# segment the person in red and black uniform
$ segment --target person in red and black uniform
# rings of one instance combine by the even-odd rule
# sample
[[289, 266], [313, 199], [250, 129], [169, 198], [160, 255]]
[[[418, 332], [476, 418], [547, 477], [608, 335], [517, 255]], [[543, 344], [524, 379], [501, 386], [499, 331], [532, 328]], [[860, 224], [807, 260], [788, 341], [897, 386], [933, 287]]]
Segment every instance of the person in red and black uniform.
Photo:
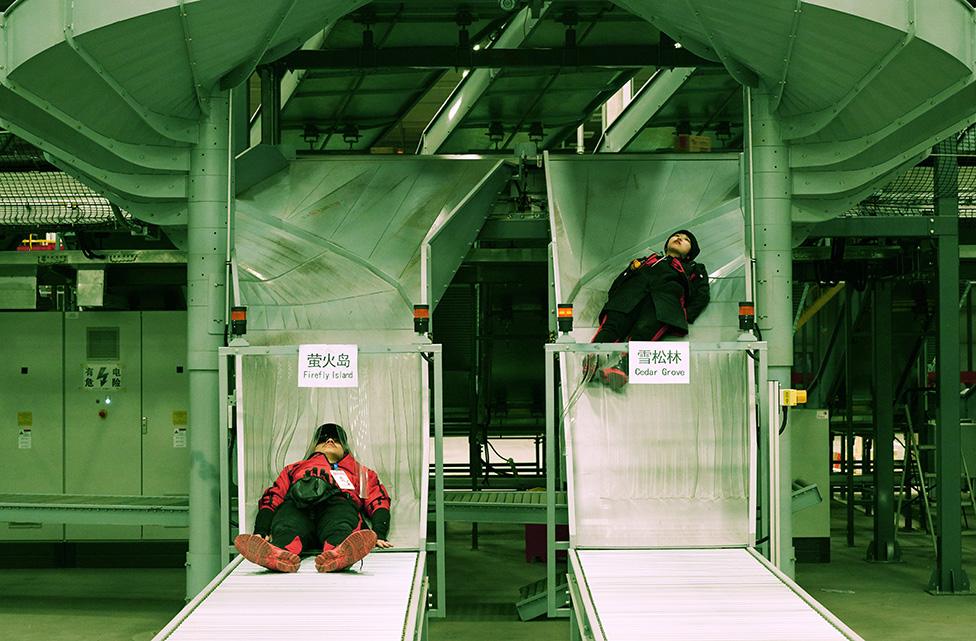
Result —
[[[656, 341], [668, 334], [681, 336], [687, 334], [689, 324], [694, 322], [708, 304], [710, 297], [707, 271], [704, 265], [693, 260], [700, 254], [700, 247], [694, 235], [689, 230], [678, 230], [669, 236], [665, 244], [663, 256], [656, 253], [634, 260], [616, 278], [609, 289], [607, 301], [599, 315], [600, 325], [592, 341], [599, 343], [620, 342], [625, 340], [644, 341]], [[627, 355], [616, 364], [599, 369], [599, 361], [595, 354], [588, 354], [583, 363], [584, 378], [588, 380], [599, 370], [601, 381], [615, 389], [620, 389], [627, 381]]]
[[[360, 464], [350, 453], [345, 431], [338, 424], [326, 423], [317, 428], [313, 452], [303, 460], [287, 465], [261, 497], [253, 534], [242, 534], [235, 538], [235, 546], [246, 559], [267, 568], [283, 572], [298, 571], [301, 550], [322, 546], [322, 552], [314, 559], [318, 572], [331, 572], [344, 569], [365, 557], [375, 546], [386, 548], [392, 547], [387, 538], [390, 526], [390, 496], [374, 471]], [[365, 529], [363, 515], [370, 519], [372, 529]]]

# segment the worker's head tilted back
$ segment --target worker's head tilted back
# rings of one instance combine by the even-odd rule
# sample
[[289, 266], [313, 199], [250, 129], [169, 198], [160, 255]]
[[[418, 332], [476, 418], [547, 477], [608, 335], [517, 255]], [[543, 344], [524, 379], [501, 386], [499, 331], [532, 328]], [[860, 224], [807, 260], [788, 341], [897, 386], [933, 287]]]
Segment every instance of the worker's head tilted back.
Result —
[[349, 451], [347, 435], [342, 427], [334, 423], [325, 423], [317, 428], [316, 433], [314, 450], [323, 453], [333, 463], [342, 459]]
[[700, 252], [700, 246], [694, 234], [688, 230], [682, 229], [674, 232], [669, 236], [665, 243], [664, 252], [666, 255], [673, 256], [689, 260], [694, 260]]

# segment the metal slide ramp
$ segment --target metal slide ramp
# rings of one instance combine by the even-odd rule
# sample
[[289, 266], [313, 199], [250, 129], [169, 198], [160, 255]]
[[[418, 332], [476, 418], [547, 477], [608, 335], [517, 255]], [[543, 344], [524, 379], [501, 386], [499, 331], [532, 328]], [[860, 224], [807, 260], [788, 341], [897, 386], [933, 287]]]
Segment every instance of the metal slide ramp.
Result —
[[[714, 639], [752, 641], [821, 641], [860, 638], [751, 547], [757, 539], [756, 508], [765, 480], [758, 477], [756, 452], [768, 449], [756, 444], [757, 418], [746, 402], [755, 392], [754, 380], [764, 380], [764, 343], [691, 343], [692, 385], [632, 385], [623, 393], [607, 391], [603, 386], [588, 386], [573, 406], [565, 409], [566, 448], [570, 519], [569, 586], [575, 621], [570, 627], [575, 637], [595, 641], [625, 641], [640, 639]], [[559, 353], [565, 380], [579, 380], [582, 352], [599, 347], [568, 344], [549, 346]], [[752, 351], [759, 358], [759, 373], [752, 373]]]
[[425, 598], [424, 557], [417, 551], [393, 552], [371, 553], [356, 569], [340, 573], [322, 574], [316, 572], [312, 558], [305, 558], [297, 574], [284, 574], [271, 572], [238, 557], [153, 640], [208, 641], [286, 638], [295, 640], [354, 635], [358, 639], [384, 641], [412, 639], [421, 628]]
[[[769, 452], [769, 435], [758, 430], [756, 399], [766, 378], [766, 343], [740, 340], [733, 307], [746, 288], [744, 223], [737, 203], [738, 161], [733, 158], [643, 158], [619, 156], [607, 163], [549, 157], [546, 164], [553, 235], [553, 276], [556, 302], [572, 302], [578, 311], [572, 340], [546, 345], [547, 354], [557, 354], [561, 394], [555, 394], [555, 369], [547, 359], [549, 394], [558, 398], [559, 408], [547, 404], [547, 427], [559, 421], [565, 437], [569, 525], [570, 587], [575, 638], [615, 641], [635, 639], [711, 639], [786, 640], [859, 639], [750, 547], [773, 526], [775, 498], [767, 491], [779, 483], [775, 472], [770, 484], [756, 454]], [[659, 249], [670, 232], [683, 227], [696, 230], [712, 286], [712, 302], [689, 332], [689, 385], [632, 385], [617, 393], [602, 385], [581, 383], [584, 353], [601, 352], [613, 361], [627, 345], [588, 345], [607, 286], [626, 260]], [[616, 215], [611, 234], [592, 218]], [[763, 521], [757, 529], [757, 505], [763, 505]]]
[[248, 306], [248, 339], [251, 344], [321, 343], [321, 328], [328, 328], [332, 342], [360, 342], [364, 332], [385, 332], [382, 341], [412, 343], [415, 339], [412, 322], [412, 304], [428, 302], [433, 310], [482, 226], [490, 205], [511, 175], [510, 163], [497, 159], [446, 157], [381, 157], [345, 156], [299, 159], [239, 195], [236, 206], [235, 240], [241, 302]]
[[652, 639], [656, 641], [721, 639], [725, 641], [830, 641], [860, 638], [752, 549], [661, 549], [657, 550], [572, 550], [570, 559], [573, 575], [571, 590], [577, 607], [577, 632], [585, 639], [623, 641]]

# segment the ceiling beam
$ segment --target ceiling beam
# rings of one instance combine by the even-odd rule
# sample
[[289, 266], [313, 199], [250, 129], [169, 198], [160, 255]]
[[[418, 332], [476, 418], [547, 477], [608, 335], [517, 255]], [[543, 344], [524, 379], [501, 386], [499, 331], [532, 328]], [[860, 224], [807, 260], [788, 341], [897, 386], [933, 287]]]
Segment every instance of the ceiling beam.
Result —
[[687, 67], [719, 67], [720, 63], [703, 59], [684, 49], [651, 45], [630, 45], [624, 46], [564, 47], [560, 48], [492, 48], [477, 50], [450, 46], [410, 47], [394, 47], [379, 49], [358, 48], [318, 50], [299, 50], [280, 59], [279, 63], [289, 69], [394, 69], [398, 68], [439, 69], [453, 68], [462, 69], [488, 69], [522, 68], [528, 69], [596, 67], [625, 68], [657, 67], [662, 68]]
[[640, 90], [632, 100], [606, 130], [597, 149], [598, 152], [619, 152], [624, 150], [630, 142], [634, 140], [645, 126], [691, 77], [695, 71], [694, 67], [688, 68], [661, 70], [652, 77]]
[[[490, 68], [472, 69], [461, 81], [425, 128], [421, 140], [419, 154], [436, 154], [474, 105], [488, 89], [498, 71]], [[514, 50], [527, 40], [541, 20], [550, 5], [546, 3], [538, 17], [533, 17], [529, 8], [523, 8], [503, 31], [490, 49], [497, 47], [507, 50]]]

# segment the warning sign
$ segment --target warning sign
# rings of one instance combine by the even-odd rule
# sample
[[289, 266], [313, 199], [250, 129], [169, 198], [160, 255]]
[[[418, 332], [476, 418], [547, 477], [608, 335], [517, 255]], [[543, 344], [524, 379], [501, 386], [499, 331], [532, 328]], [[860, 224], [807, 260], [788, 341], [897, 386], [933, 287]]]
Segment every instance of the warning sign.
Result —
[[124, 384], [123, 369], [121, 363], [86, 363], [82, 369], [82, 388], [87, 390], [96, 391], [107, 391], [124, 389]]

